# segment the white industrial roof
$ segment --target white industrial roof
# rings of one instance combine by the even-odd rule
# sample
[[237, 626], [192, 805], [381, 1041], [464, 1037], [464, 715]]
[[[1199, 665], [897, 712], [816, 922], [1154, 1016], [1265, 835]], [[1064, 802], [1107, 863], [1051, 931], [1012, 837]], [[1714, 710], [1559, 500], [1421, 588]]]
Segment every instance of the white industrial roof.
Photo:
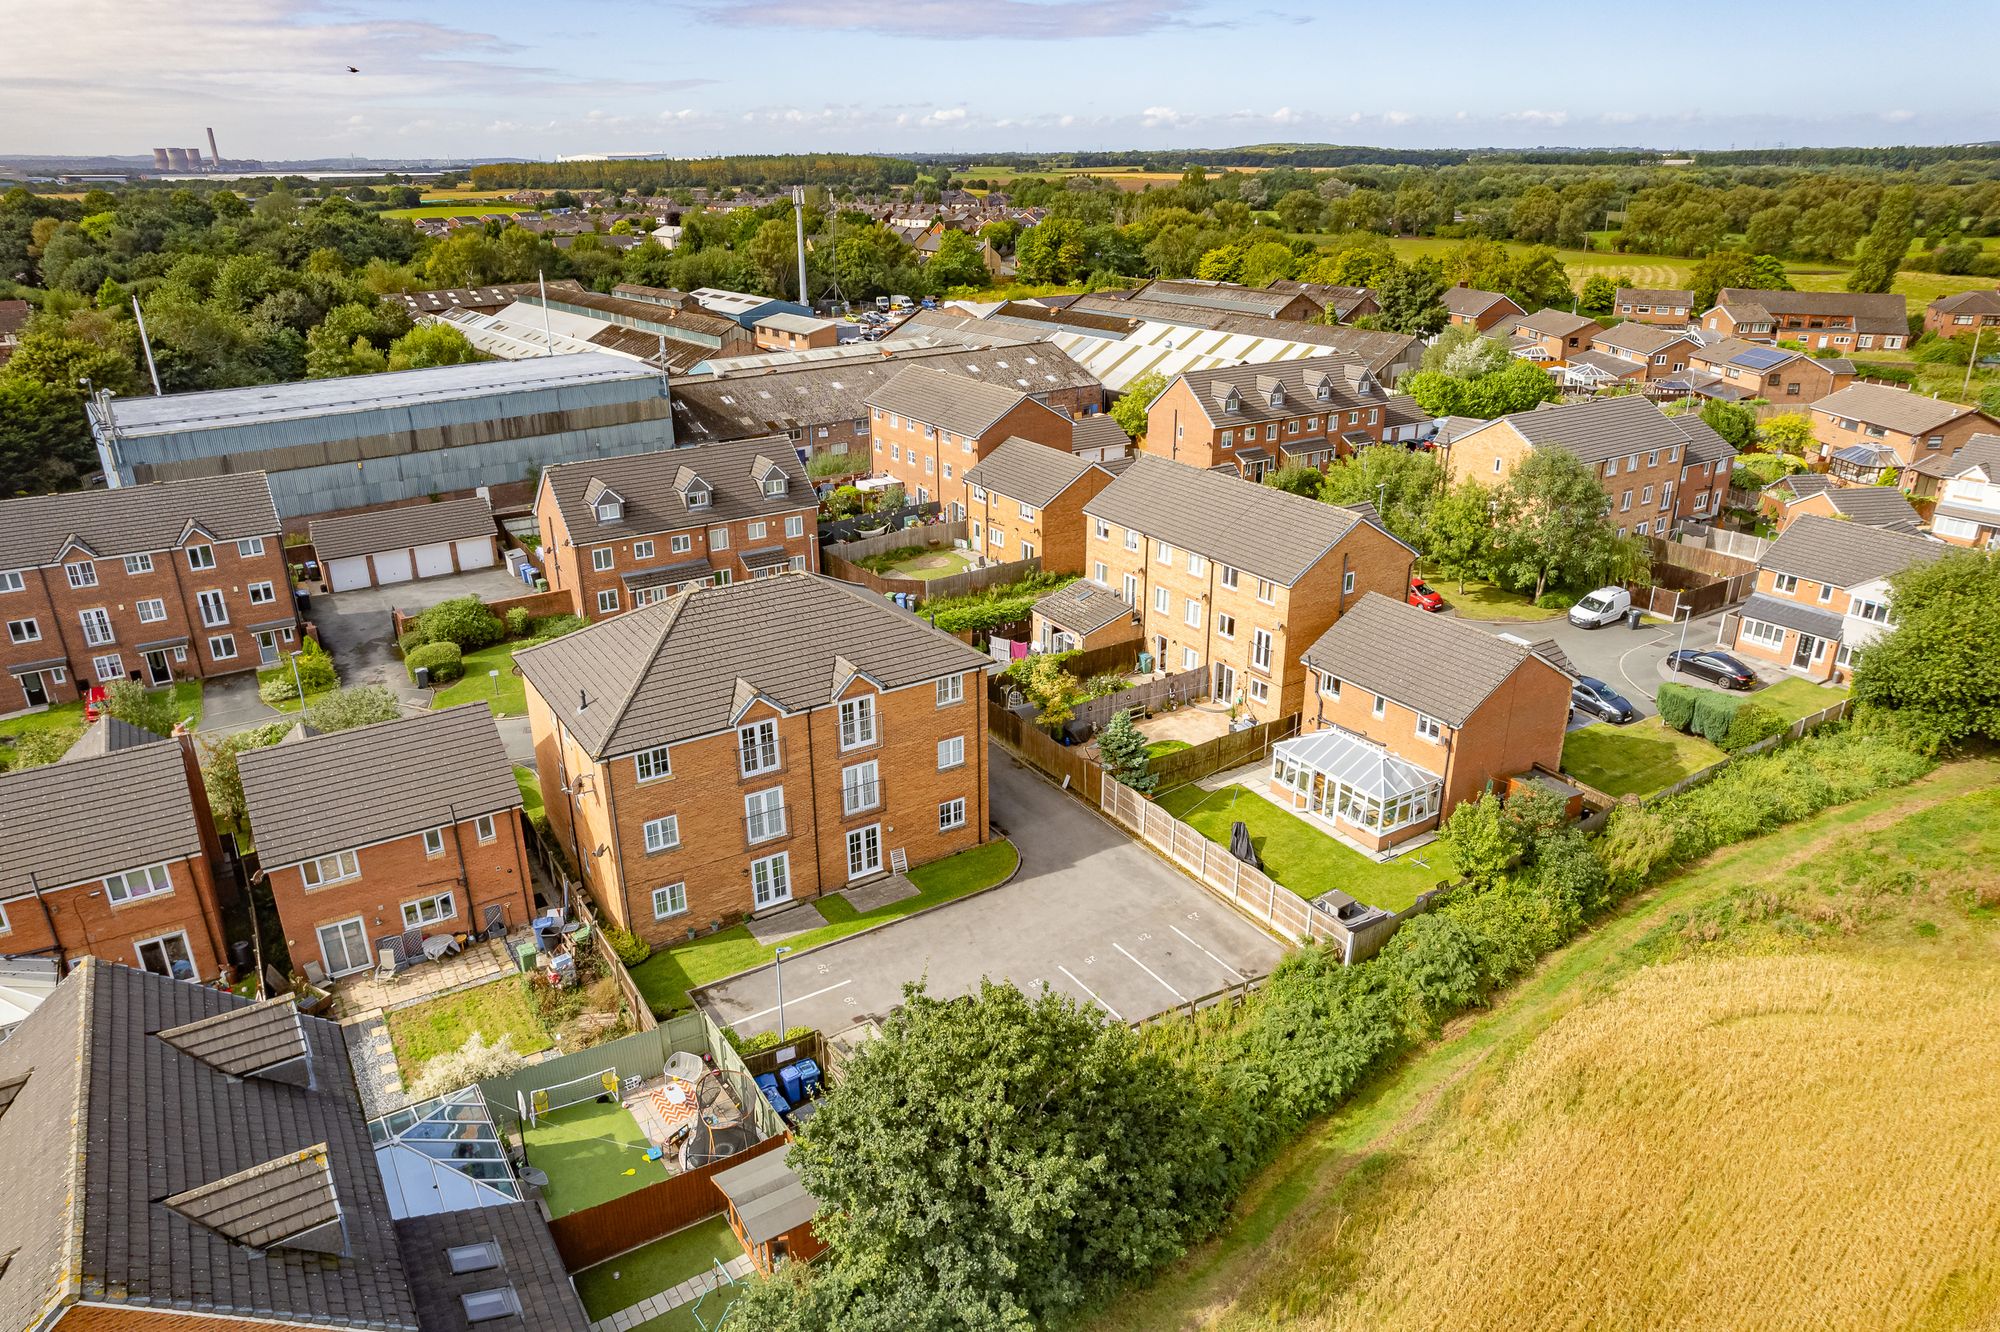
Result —
[[1122, 391], [1133, 379], [1156, 371], [1171, 379], [1180, 373], [1249, 363], [1260, 364], [1326, 355], [1328, 347], [1274, 337], [1207, 329], [1148, 320], [1120, 340], [1095, 336], [1051, 326], [1043, 337], [1060, 347], [1112, 391]]

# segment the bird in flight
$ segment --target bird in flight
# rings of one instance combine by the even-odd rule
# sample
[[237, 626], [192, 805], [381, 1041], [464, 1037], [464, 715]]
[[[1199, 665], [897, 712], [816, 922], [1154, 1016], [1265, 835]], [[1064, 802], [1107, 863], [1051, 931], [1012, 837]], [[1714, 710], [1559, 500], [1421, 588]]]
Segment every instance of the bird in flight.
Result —
[[350, 65], [346, 67], [348, 73], [357, 73], [361, 72], [356, 67]]

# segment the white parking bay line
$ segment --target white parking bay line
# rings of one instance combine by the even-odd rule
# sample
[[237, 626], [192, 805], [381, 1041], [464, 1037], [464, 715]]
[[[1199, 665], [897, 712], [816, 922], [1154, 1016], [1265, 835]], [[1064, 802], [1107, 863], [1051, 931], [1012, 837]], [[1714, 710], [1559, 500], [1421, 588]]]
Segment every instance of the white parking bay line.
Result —
[[[795, 1005], [844, 987], [852, 983], [852, 977], [815, 991], [786, 999], [788, 1005]], [[764, 1010], [746, 1015], [736, 1021], [741, 1022], [751, 1021], [778, 1012], [777, 1005]]]
[[1116, 1020], [1120, 1022], [1124, 1021], [1121, 1015], [1080, 980], [1065, 966], [1058, 964], [1057, 969], [1070, 979], [1073, 983]]
[[1153, 979], [1173, 994], [1178, 1001], [1185, 1002], [1187, 997], [1184, 995], [1119, 944], [1114, 941], [1113, 945], [1119, 952]]
[[1207, 956], [1236, 980], [1243, 979], [1243, 973], [1220, 958], [1176, 926], [1169, 925], [1170, 929], [1184, 940]]

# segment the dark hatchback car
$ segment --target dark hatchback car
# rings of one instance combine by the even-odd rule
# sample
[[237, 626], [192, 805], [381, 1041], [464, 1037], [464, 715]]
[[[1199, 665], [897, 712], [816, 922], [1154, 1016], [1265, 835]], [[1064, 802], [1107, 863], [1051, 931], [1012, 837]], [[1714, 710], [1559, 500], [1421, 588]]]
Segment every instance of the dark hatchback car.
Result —
[[1603, 720], [1620, 724], [1631, 721], [1636, 713], [1630, 702], [1604, 682], [1594, 677], [1580, 677], [1572, 687], [1571, 706], [1573, 710], [1595, 716]]
[[1751, 689], [1757, 684], [1757, 677], [1745, 664], [1728, 654], [1710, 650], [1677, 650], [1669, 653], [1666, 660], [1670, 672], [1706, 681], [1730, 689]]

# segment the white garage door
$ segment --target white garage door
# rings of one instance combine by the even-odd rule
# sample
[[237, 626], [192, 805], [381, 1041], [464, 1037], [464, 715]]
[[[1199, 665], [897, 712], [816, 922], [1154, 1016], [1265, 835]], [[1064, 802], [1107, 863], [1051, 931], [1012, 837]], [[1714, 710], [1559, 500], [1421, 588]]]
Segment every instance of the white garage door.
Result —
[[411, 581], [414, 575], [410, 552], [406, 550], [376, 552], [373, 557], [377, 584], [384, 585]]
[[495, 563], [493, 540], [486, 538], [460, 540], [455, 543], [459, 567], [465, 570], [490, 567]]
[[338, 592], [367, 587], [371, 582], [367, 558], [363, 556], [334, 559], [327, 564], [327, 574], [331, 591]]
[[452, 558], [452, 545], [449, 541], [415, 547], [415, 560], [417, 577], [426, 578], [452, 573], [454, 569]]

